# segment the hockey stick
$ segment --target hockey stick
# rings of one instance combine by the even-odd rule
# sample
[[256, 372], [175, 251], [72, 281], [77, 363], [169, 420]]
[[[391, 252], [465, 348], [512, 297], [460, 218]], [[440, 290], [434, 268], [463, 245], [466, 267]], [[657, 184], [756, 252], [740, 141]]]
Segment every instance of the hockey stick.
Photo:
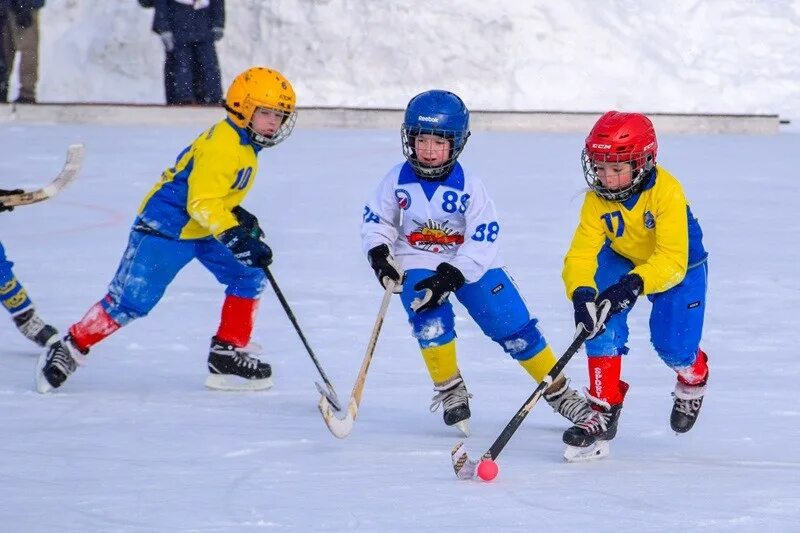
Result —
[[547, 389], [564, 369], [574, 355], [591, 333], [579, 326], [576, 337], [564, 353], [508, 423], [488, 450], [477, 461], [469, 459], [463, 442], [458, 442], [454, 447], [451, 453], [452, 463], [456, 476], [460, 479], [475, 479], [477, 475], [477, 470], [480, 460], [486, 459], [495, 460], [499, 455], [524, 420]]
[[296, 318], [270, 270], [266, 267], [262, 268], [284, 310], [294, 327], [323, 381], [324, 385], [315, 381], [316, 388], [336, 411], [341, 411], [341, 404], [332, 384], [323, 370], [318, 360], [303, 333], [298, 323]]
[[0, 204], [7, 207], [21, 206], [43, 201], [53, 197], [73, 181], [75, 180], [82, 166], [84, 155], [84, 145], [80, 144], [69, 145], [66, 161], [63, 168], [51, 182], [42, 188], [38, 190], [0, 197]]
[[387, 285], [370, 339], [367, 346], [366, 353], [354, 385], [347, 408], [346, 414], [342, 417], [337, 416], [332, 410], [329, 400], [324, 394], [321, 398], [319, 404], [319, 409], [326, 424], [332, 434], [338, 438], [342, 439], [348, 436], [352, 430], [359, 407], [367, 374], [377, 342], [378, 337], [394, 290], [395, 283], [390, 281]]

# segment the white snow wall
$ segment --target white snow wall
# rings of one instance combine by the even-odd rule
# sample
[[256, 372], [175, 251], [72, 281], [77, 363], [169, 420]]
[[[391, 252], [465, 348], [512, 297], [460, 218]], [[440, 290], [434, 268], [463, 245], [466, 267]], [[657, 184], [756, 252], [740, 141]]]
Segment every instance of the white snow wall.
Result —
[[[800, 120], [800, 0], [741, 1], [737, 0], [649, 0], [559, 1], [469, 0], [442, 2], [395, 0], [227, 0], [225, 37], [218, 45], [225, 85], [240, 71], [253, 64], [270, 65], [284, 72], [294, 83], [301, 106], [333, 106], [402, 108], [415, 93], [428, 88], [445, 88], [459, 92], [472, 109], [597, 111], [609, 108], [655, 112], [708, 113], [775, 113]], [[150, 31], [153, 10], [140, 8], [136, 0], [49, 0], [41, 14], [42, 31], [39, 99], [51, 102], [163, 102], [163, 51], [158, 37]]]

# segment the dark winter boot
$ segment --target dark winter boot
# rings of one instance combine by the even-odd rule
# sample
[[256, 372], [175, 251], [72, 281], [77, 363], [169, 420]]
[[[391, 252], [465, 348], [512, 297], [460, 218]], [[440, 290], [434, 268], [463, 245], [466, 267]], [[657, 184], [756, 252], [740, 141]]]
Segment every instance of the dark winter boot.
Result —
[[574, 424], [591, 415], [592, 411], [587, 400], [574, 389], [570, 388], [568, 379], [564, 379], [563, 386], [552, 392], [545, 392], [544, 397], [547, 402], [555, 411], [565, 418], [569, 420]]
[[261, 350], [255, 345], [249, 345], [245, 347], [237, 347], [214, 336], [212, 340], [208, 361], [208, 367], [210, 374], [206, 380], [205, 384], [208, 388], [220, 390], [262, 390], [270, 388], [272, 385], [270, 365], [259, 360], [256, 356]]
[[45, 393], [61, 386], [76, 369], [79, 364], [83, 364], [88, 350], [82, 351], [74, 344], [71, 335], [68, 335], [50, 345], [45, 354], [40, 357], [37, 370], [36, 382], [38, 392]]
[[15, 324], [21, 333], [30, 340], [43, 347], [53, 343], [58, 339], [58, 331], [52, 326], [46, 323], [41, 319], [33, 308], [32, 308], [12, 318]]
[[[598, 441], [610, 441], [615, 437], [622, 406], [621, 402], [613, 406], [601, 399], [593, 397], [587, 391], [586, 396], [592, 411], [591, 415], [580, 421], [563, 433], [563, 442], [570, 446], [582, 448], [588, 447]], [[626, 382], [620, 380], [620, 388], [622, 392], [623, 398], [629, 387]]]
[[689, 431], [695, 423], [701, 409], [706, 388], [707, 380], [698, 385], [687, 385], [679, 380], [676, 384], [673, 394], [674, 402], [670, 418], [671, 428], [678, 433], [684, 433]]
[[462, 377], [459, 373], [453, 378], [440, 384], [434, 385], [434, 390], [437, 392], [432, 399], [429, 411], [434, 412], [439, 409], [440, 404], [443, 408], [443, 419], [446, 425], [451, 426], [456, 426], [465, 436], [469, 436], [468, 420], [471, 415], [469, 404], [469, 399], [472, 395], [468, 393]]

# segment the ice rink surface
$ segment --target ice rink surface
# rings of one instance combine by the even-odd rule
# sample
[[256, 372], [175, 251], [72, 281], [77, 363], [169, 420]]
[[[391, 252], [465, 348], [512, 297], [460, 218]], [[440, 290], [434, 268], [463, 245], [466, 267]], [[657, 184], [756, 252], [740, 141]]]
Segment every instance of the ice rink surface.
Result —
[[[590, 464], [563, 464], [561, 433], [568, 425], [541, 402], [499, 457], [500, 475], [491, 483], [457, 481], [450, 465], [450, 449], [459, 437], [427, 408], [433, 390], [399, 302], [393, 302], [377, 347], [355, 430], [345, 441], [332, 438], [316, 410], [315, 369], [270, 289], [264, 293], [255, 333], [273, 367], [275, 388], [263, 393], [219, 393], [203, 389], [208, 340], [216, 330], [224, 290], [197, 262], [185, 268], [151, 315], [129, 325], [93, 349], [88, 362], [57, 392], [42, 397], [33, 388], [36, 348], [5, 322], [0, 360], [0, 530], [100, 532], [389, 531], [791, 531], [800, 523], [800, 460], [794, 452], [800, 438], [798, 312], [800, 308], [797, 155], [800, 133], [786, 132], [776, 136], [663, 136], [658, 161], [681, 180], [704, 231], [709, 258], [710, 290], [703, 346], [710, 356], [711, 380], [700, 420], [692, 432], [676, 437], [668, 423], [674, 375], [656, 356], [647, 336], [648, 301], [640, 301], [632, 313], [630, 350], [622, 371], [631, 388], [609, 459]], [[402, 158], [398, 130], [297, 130], [286, 143], [261, 153], [258, 179], [244, 205], [259, 216], [275, 253], [274, 274], [341, 397], [350, 394], [382, 293], [360, 249], [359, 226], [363, 203], [386, 171]], [[68, 144], [86, 143], [86, 164], [76, 183], [54, 200], [0, 215], [0, 239], [43, 317], [64, 330], [103, 295], [126, 243], [128, 231], [142, 197], [199, 130], [173, 128], [4, 125], [1, 131], [0, 188], [36, 188], [59, 171]], [[580, 135], [474, 133], [460, 161], [481, 173], [502, 217], [501, 240], [508, 266], [556, 353], [567, 347], [573, 330], [571, 309], [559, 274], [581, 203]], [[483, 453], [532, 390], [534, 382], [456, 306], [460, 365], [472, 395], [472, 436], [466, 443], [473, 457]], [[577, 387], [586, 386], [585, 357], [581, 352], [567, 368]]]

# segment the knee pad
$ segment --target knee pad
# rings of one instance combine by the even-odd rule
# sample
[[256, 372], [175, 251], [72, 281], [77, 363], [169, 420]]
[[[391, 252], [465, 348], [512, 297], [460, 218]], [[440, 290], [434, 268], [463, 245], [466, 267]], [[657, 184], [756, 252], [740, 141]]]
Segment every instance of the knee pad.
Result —
[[454, 316], [451, 309], [441, 306], [433, 310], [415, 315], [410, 321], [412, 328], [412, 334], [418, 341], [421, 348], [443, 345], [453, 340], [456, 336], [454, 328], [455, 325]]
[[494, 339], [504, 350], [508, 354], [513, 358], [520, 361], [529, 359], [533, 356], [541, 351], [546, 345], [546, 341], [537, 326], [538, 320], [532, 319], [522, 328], [515, 333], [504, 338]]

